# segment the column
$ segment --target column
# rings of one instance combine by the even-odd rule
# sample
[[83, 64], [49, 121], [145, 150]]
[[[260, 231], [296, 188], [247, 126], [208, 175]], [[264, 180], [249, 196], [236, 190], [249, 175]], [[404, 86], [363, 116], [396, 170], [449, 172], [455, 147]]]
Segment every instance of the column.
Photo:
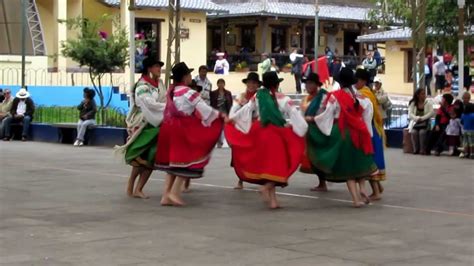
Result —
[[135, 21], [134, 10], [129, 10], [130, 0], [120, 0], [120, 17], [121, 27], [125, 28], [129, 33], [129, 39], [130, 43], [129, 52], [129, 65], [125, 69], [125, 77], [128, 77], [128, 85], [124, 87], [127, 91], [130, 90], [135, 83], [135, 49], [136, 51], [135, 44]]
[[[64, 23], [56, 23], [57, 27], [57, 42], [55, 46], [55, 52], [59, 55], [57, 59], [57, 65], [58, 71], [66, 71], [67, 65], [67, 58], [61, 56], [61, 43], [67, 40], [67, 25]], [[54, 0], [54, 17], [58, 20], [67, 20], [67, 1], [59, 0]]]

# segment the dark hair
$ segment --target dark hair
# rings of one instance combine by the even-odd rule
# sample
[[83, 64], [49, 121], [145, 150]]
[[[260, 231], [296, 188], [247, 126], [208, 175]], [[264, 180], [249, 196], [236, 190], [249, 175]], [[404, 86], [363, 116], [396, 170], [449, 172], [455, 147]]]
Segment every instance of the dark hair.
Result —
[[449, 94], [445, 94], [441, 97], [450, 105], [452, 104], [454, 99], [453, 95]]
[[222, 83], [220, 82], [224, 83], [225, 86], [226, 83], [224, 79], [221, 78], [217, 80], [217, 84]]
[[418, 104], [420, 99], [419, 100], [419, 96], [423, 91], [424, 93], [424, 89], [420, 88], [416, 90], [412, 98], [409, 102], [409, 104], [413, 103], [414, 102], [416, 106]]
[[95, 93], [96, 94], [94, 90], [87, 87], [83, 89], [83, 91], [85, 95], [85, 97], [91, 100], [95, 97]]
[[204, 69], [207, 71], [208, 71], [208, 67], [205, 65], [201, 65], [198, 69], [199, 72]]

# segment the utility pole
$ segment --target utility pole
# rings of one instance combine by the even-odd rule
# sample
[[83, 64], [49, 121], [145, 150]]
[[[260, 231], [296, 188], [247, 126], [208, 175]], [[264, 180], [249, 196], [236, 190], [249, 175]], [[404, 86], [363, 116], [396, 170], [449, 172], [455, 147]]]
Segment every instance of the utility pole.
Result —
[[128, 6], [129, 12], [129, 67], [130, 71], [129, 78], [130, 89], [135, 83], [135, 53], [136, 49], [135, 44], [135, 11], [136, 7], [135, 4], [135, 0], [129, 0], [129, 8]]
[[315, 29], [314, 38], [314, 53], [315, 67], [314, 72], [318, 73], [318, 58], [319, 40], [319, 1], [317, 0], [315, 0], [315, 26], [314, 31]]
[[464, 88], [464, 34], [464, 16], [465, 0], [458, 0], [457, 3], [458, 3], [459, 21], [459, 30], [458, 51], [458, 71], [459, 75], [458, 76], [459, 92], [461, 92]]
[[[168, 15], [169, 27], [167, 47], [166, 72], [165, 79], [165, 84], [167, 88], [170, 84], [171, 70], [173, 65], [174, 65], [180, 61], [180, 24], [179, 26], [181, 16], [180, 15], [180, 0], [168, 0]], [[171, 58], [174, 54], [174, 60]], [[174, 45], [174, 51], [172, 50]]]
[[21, 50], [22, 54], [21, 69], [21, 84], [22, 88], [25, 88], [25, 73], [26, 71], [25, 67], [26, 47], [26, 25], [27, 19], [26, 14], [27, 4], [27, 0], [22, 0], [21, 22], [21, 39], [22, 43]]

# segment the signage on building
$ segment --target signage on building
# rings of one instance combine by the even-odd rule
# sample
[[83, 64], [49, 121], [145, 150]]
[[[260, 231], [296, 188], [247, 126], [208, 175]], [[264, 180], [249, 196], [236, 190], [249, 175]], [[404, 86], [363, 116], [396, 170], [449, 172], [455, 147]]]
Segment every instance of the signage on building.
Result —
[[201, 23], [201, 19], [190, 19], [188, 20], [192, 23]]

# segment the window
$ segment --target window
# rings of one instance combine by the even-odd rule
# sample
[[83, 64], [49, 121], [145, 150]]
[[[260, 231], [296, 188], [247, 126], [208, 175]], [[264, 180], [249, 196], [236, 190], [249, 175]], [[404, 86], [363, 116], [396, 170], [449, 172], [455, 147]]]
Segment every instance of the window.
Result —
[[222, 39], [222, 33], [221, 29], [217, 28], [212, 28], [211, 31], [211, 40], [212, 50], [216, 50], [220, 51], [222, 49], [221, 45]]
[[135, 28], [136, 32], [135, 36], [136, 46], [136, 63], [135, 72], [138, 73], [142, 71], [142, 63], [144, 59], [148, 56], [153, 55], [160, 59], [160, 50], [161, 46], [160, 39], [161, 32], [160, 34], [161, 20], [140, 19], [136, 19]]
[[278, 53], [281, 51], [286, 51], [286, 28], [280, 27], [273, 27], [272, 30], [272, 52], [274, 53]]
[[247, 48], [249, 52], [251, 52], [255, 51], [255, 27], [253, 26], [249, 27], [242, 27], [241, 30], [241, 45], [243, 48]]
[[405, 50], [405, 61], [404, 80], [408, 83], [413, 82], [413, 52], [410, 48], [410, 50]]

